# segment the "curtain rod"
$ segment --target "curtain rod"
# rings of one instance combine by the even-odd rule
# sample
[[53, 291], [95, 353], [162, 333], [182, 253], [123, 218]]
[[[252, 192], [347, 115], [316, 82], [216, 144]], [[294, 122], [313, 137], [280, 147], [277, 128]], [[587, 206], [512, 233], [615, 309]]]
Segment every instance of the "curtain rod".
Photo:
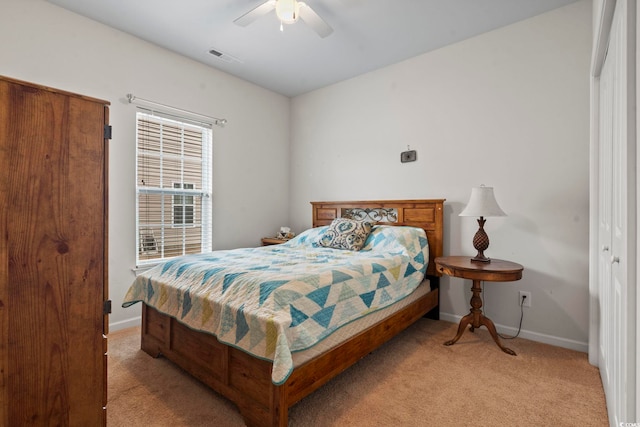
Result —
[[156, 102], [137, 97], [130, 93], [126, 95], [129, 103], [141, 103], [160, 107], [189, 115], [206, 119], [211, 122], [215, 125], [222, 127], [228, 122], [226, 118], [218, 118], [204, 115], [186, 110], [180, 109]]

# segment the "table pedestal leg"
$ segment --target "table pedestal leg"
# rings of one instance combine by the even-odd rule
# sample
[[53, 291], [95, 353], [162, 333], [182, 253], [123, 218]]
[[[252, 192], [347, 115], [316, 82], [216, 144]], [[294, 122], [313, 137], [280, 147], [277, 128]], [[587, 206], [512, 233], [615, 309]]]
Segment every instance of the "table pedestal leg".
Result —
[[443, 344], [449, 346], [456, 343], [463, 334], [467, 326], [471, 323], [471, 332], [484, 325], [489, 331], [496, 344], [506, 353], [512, 355], [517, 355], [514, 351], [502, 345], [498, 336], [494, 323], [482, 313], [481, 284], [481, 280], [473, 280], [471, 304], [471, 308], [470, 313], [461, 319], [456, 336]]

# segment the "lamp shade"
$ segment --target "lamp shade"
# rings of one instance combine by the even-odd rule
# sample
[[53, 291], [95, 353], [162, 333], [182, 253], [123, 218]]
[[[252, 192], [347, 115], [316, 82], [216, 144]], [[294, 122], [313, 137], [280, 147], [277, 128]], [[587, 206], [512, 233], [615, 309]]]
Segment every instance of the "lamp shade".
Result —
[[458, 216], [486, 217], [506, 216], [506, 213], [501, 209], [496, 200], [494, 194], [493, 187], [487, 187], [483, 185], [479, 187], [473, 187], [472, 190], [470, 199], [465, 209]]

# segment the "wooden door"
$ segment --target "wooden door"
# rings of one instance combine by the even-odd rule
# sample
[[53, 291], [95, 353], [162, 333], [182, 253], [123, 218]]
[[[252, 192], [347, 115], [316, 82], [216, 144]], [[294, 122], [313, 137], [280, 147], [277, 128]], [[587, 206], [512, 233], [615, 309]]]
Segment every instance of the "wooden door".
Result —
[[106, 282], [106, 142], [104, 138], [106, 102], [0, 77], [0, 333], [0, 425], [17, 426], [27, 425], [94, 426], [106, 424], [106, 343], [103, 310]]

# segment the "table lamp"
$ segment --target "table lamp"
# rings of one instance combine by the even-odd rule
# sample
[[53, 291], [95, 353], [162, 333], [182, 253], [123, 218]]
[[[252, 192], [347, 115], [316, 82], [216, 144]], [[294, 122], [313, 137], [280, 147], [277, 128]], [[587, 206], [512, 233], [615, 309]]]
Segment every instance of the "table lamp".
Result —
[[505, 212], [500, 208], [494, 196], [493, 187], [482, 186], [472, 188], [471, 197], [466, 207], [458, 216], [466, 216], [479, 217], [478, 222], [479, 228], [474, 236], [473, 241], [474, 248], [478, 251], [477, 254], [471, 261], [478, 262], [490, 262], [490, 259], [484, 255], [484, 251], [489, 247], [489, 240], [488, 236], [484, 230], [485, 217], [500, 216], [506, 216]]

